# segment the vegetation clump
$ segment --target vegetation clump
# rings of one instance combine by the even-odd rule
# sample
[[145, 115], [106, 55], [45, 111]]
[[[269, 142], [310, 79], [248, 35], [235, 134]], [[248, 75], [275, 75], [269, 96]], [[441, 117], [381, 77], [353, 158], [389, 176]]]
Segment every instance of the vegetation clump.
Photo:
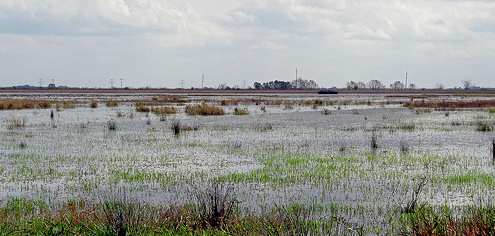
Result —
[[90, 104], [90, 108], [97, 108], [98, 106], [98, 102], [94, 101], [93, 100]]
[[25, 127], [27, 123], [27, 118], [25, 117], [13, 117], [5, 119], [6, 128], [12, 130], [12, 129]]
[[476, 129], [478, 131], [484, 132], [488, 132], [493, 131], [493, 126], [490, 126], [487, 122], [479, 121], [478, 121], [476, 125], [477, 126]]
[[249, 112], [247, 108], [236, 108], [238, 107], [234, 108], [234, 115], [249, 115]]
[[52, 103], [49, 101], [44, 100], [39, 102], [38, 103], [38, 107], [43, 109], [47, 109], [52, 107]]
[[176, 114], [178, 110], [173, 107], [169, 107], [165, 106], [163, 107], [155, 107], [151, 108], [151, 111], [155, 114], [161, 116], [159, 115]]
[[107, 101], [106, 104], [107, 107], [118, 107], [118, 101]]
[[52, 106], [52, 101], [42, 100], [41, 100], [19, 99], [12, 99], [8, 100], [0, 100], [0, 110], [16, 110], [29, 109], [40, 108], [44, 109], [53, 107]]
[[210, 116], [220, 116], [225, 114], [225, 111], [221, 108], [220, 108], [213, 106], [208, 105], [204, 103], [200, 105], [187, 105], [185, 109], [185, 113], [189, 115], [193, 115]]

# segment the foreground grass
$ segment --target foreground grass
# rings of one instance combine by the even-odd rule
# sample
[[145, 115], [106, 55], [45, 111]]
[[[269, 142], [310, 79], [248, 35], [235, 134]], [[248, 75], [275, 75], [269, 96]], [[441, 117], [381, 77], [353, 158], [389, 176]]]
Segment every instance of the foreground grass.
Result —
[[282, 206], [274, 208], [263, 214], [251, 214], [241, 217], [241, 212], [237, 211], [230, 215], [222, 215], [214, 221], [208, 218], [201, 209], [201, 205], [182, 205], [154, 206], [143, 203], [115, 201], [109, 201], [98, 203], [71, 200], [56, 206], [50, 206], [41, 201], [35, 201], [16, 198], [9, 200], [0, 210], [0, 235], [322, 235], [333, 234], [346, 231], [353, 233], [351, 228], [342, 228], [343, 221], [310, 218], [319, 212], [322, 208], [299, 205]]
[[[106, 201], [98, 203], [82, 200], [72, 200], [56, 205], [48, 205], [42, 201], [36, 201], [19, 198], [13, 198], [6, 201], [0, 209], [0, 235], [362, 235], [375, 234], [380, 235], [387, 232], [380, 232], [375, 229], [364, 229], [358, 226], [349, 224], [343, 219], [321, 206], [308, 206], [295, 204], [283, 206], [277, 206], [259, 213], [253, 213], [241, 212], [237, 209], [229, 215], [221, 214], [220, 218], [213, 221], [202, 211], [201, 204], [155, 206], [130, 200], [124, 200]], [[425, 205], [420, 205], [414, 211], [407, 213], [399, 213], [390, 221], [399, 222], [391, 234], [410, 235], [495, 235], [495, 207], [491, 206], [480, 207], [476, 206], [466, 207], [461, 210], [444, 206], [436, 207]]]

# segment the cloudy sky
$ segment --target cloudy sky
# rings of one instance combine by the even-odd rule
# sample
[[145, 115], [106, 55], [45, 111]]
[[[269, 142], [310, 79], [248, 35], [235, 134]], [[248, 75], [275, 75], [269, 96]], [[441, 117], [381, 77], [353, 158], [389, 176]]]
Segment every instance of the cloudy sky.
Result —
[[388, 85], [397, 80], [404, 81], [407, 70], [410, 82], [420, 87], [435, 87], [438, 83], [448, 87], [460, 86], [466, 78], [481, 87], [495, 87], [495, 1], [427, 0], [394, 1], [390, 0], [199, 0], [0, 0], [0, 87], [25, 84], [38, 85], [41, 77], [45, 86], [53, 79], [57, 85], [92, 87], [109, 87], [112, 79], [117, 87], [122, 77], [124, 86], [137, 87], [180, 87], [182, 79], [185, 87], [201, 87], [201, 74], [205, 74], [205, 86], [215, 87], [223, 83], [232, 86], [252, 85], [255, 81], [264, 82], [271, 80], [294, 80], [296, 67], [301, 78], [314, 80], [322, 87], [343, 87], [347, 81], [367, 81], [377, 79]]

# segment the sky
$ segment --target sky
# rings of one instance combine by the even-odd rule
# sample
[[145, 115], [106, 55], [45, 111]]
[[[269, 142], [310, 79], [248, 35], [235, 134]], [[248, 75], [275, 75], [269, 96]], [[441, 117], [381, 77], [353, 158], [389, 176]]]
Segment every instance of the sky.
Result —
[[495, 0], [404, 0], [251, 0], [48, 0], [0, 0], [0, 86], [28, 85], [47, 85], [53, 80], [56, 85], [83, 87], [110, 87], [112, 82], [114, 86], [135, 87], [201, 87], [204, 74], [204, 87], [216, 87], [223, 84], [233, 87], [252, 86], [254, 82], [265, 82], [273, 80], [293, 81], [297, 75], [303, 79], [314, 80], [322, 87], [344, 87], [347, 81], [367, 81], [377, 79], [387, 86], [399, 80], [405, 83], [406, 70], [409, 82], [421, 88], [433, 88], [441, 84], [445, 87], [460, 87], [465, 79], [480, 87], [495, 87]]

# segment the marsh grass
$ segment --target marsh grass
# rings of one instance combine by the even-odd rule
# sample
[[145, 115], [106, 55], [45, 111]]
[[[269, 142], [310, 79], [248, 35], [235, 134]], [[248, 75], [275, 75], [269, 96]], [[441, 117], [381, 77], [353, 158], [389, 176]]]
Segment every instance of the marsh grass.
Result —
[[234, 115], [248, 115], [250, 114], [247, 108], [236, 108], [238, 107], [234, 108]]
[[14, 116], [9, 118], [8, 118], [4, 120], [4, 122], [6, 126], [7, 129], [12, 130], [16, 128], [22, 128], [26, 126], [27, 124], [27, 118], [23, 116], [24, 117], [18, 117]]
[[484, 121], [478, 121], [476, 124], [476, 131], [486, 132], [490, 132], [493, 131], [493, 126], [489, 125], [488, 122]]
[[173, 107], [169, 107], [166, 106], [162, 107], [155, 107], [151, 108], [151, 112], [155, 114], [156, 115], [160, 116], [164, 116], [170, 114], [175, 114], [177, 113], [177, 109]]
[[478, 207], [471, 207], [467, 209], [465, 213], [460, 216], [454, 217], [455, 213], [452, 209], [446, 206], [435, 207], [426, 205], [423, 205], [412, 212], [405, 214], [401, 220], [403, 228], [400, 235], [459, 235], [474, 236], [476, 235], [485, 236], [493, 235], [495, 231], [495, 207], [491, 205]]
[[236, 197], [233, 184], [226, 183], [216, 180], [209, 185], [204, 187], [194, 187], [192, 194], [197, 204], [195, 206], [195, 213], [200, 220], [200, 228], [221, 228], [226, 224], [230, 224], [233, 222], [228, 222], [234, 219], [234, 215], [239, 202]]
[[120, 191], [117, 195], [108, 199], [104, 199], [100, 204], [103, 215], [98, 218], [101, 223], [106, 226], [106, 235], [112, 235], [125, 236], [131, 228], [138, 228], [139, 224], [146, 218], [149, 217], [144, 213], [148, 212], [145, 209], [143, 204], [129, 198], [125, 191]]
[[192, 116], [196, 115], [207, 116], [221, 116], [225, 114], [225, 111], [221, 108], [220, 108], [203, 103], [204, 104], [198, 105], [187, 105], [185, 109], [185, 113]]
[[322, 109], [321, 112], [323, 115], [331, 115], [332, 114], [331, 110], [324, 108], [326, 109]]
[[107, 101], [106, 104], [107, 107], [118, 107], [119, 103], [118, 105], [118, 101]]

